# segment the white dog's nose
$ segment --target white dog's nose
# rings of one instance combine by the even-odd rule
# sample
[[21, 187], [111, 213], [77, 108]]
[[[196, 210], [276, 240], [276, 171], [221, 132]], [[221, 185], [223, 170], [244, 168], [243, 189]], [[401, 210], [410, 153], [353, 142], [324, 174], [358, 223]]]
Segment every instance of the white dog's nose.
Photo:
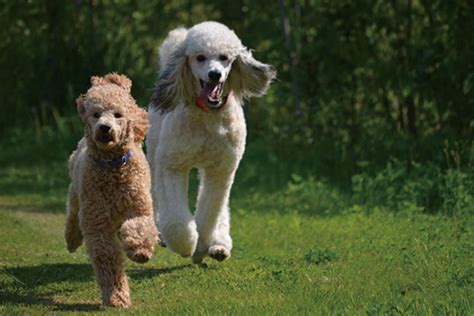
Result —
[[208, 76], [211, 81], [215, 82], [219, 81], [219, 80], [221, 76], [221, 72], [215, 70], [211, 70], [210, 72], [209, 70]]

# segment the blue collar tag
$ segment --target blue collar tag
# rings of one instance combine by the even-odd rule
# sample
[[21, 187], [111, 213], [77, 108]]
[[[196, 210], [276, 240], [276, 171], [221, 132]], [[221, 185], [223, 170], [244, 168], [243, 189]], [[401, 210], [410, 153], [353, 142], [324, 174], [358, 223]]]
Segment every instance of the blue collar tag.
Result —
[[124, 155], [119, 159], [107, 160], [102, 160], [93, 158], [93, 159], [99, 166], [104, 167], [109, 166], [115, 168], [119, 168], [126, 165], [130, 159], [133, 155], [132, 151], [130, 150]]

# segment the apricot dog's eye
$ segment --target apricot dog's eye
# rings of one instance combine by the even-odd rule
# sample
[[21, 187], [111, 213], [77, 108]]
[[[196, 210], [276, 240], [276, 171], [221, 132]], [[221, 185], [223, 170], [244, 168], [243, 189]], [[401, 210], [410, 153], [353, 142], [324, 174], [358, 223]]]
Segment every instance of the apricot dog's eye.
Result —
[[198, 62], [204, 62], [206, 59], [207, 58], [203, 55], [198, 55], [196, 58]]
[[228, 57], [225, 55], [219, 55], [219, 60], [224, 61], [228, 60]]
[[93, 117], [98, 118], [100, 118], [101, 114], [100, 112], [95, 112], [93, 115]]
[[121, 118], [122, 116], [122, 114], [117, 112], [115, 114], [114, 112], [114, 117], [117, 118]]

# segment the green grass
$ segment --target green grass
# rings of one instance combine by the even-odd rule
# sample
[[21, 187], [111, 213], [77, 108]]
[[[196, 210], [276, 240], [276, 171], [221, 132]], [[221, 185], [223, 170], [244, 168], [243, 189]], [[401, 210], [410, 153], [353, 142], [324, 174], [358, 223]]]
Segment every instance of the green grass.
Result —
[[[359, 315], [401, 314], [416, 315], [433, 314], [472, 315], [474, 272], [474, 215], [474, 169], [460, 166], [445, 170], [434, 164], [420, 164], [392, 161], [384, 169], [352, 176], [352, 185], [347, 188], [310, 175], [290, 176], [295, 168], [254, 144], [249, 144], [247, 153], [238, 172], [231, 200], [234, 247], [231, 259], [221, 264], [206, 258], [206, 266], [197, 266], [163, 248], [158, 248], [153, 259], [144, 265], [126, 262], [134, 308], [120, 312], [132, 314], [330, 314]], [[38, 126], [35, 130], [14, 131], [1, 141], [0, 174], [0, 314], [48, 314], [58, 312], [78, 313], [83, 312], [113, 314], [116, 310], [100, 306], [100, 295], [84, 248], [73, 254], [67, 253], [63, 236], [65, 199], [69, 180], [67, 174], [67, 157], [81, 133], [81, 128], [75, 125], [73, 120], [58, 120], [56, 128]], [[190, 199], [195, 199], [196, 173], [192, 174]]]
[[[221, 264], [206, 258], [206, 266], [197, 266], [163, 248], [158, 248], [153, 259], [144, 265], [126, 262], [134, 308], [121, 312], [133, 314], [326, 314], [369, 315], [390, 314], [437, 314], [472, 315], [474, 268], [472, 256], [474, 252], [473, 218], [467, 210], [463, 216], [448, 216], [440, 213], [432, 214], [411, 210], [394, 212], [389, 209], [353, 204], [350, 199], [326, 184], [296, 177], [284, 190], [263, 194], [237, 187], [231, 201], [234, 248], [232, 258]], [[100, 298], [92, 270], [83, 247], [76, 254], [67, 254], [63, 237], [65, 196], [68, 181], [65, 162], [19, 166], [11, 163], [0, 170], [0, 314], [39, 314], [55, 312], [99, 312], [111, 314], [116, 310], [99, 306]]]

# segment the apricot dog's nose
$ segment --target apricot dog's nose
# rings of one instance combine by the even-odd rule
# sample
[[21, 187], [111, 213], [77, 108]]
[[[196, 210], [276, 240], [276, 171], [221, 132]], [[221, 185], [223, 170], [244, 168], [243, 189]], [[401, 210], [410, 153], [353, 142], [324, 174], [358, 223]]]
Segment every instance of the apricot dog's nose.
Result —
[[100, 125], [100, 127], [99, 128], [102, 133], [106, 133], [110, 131], [111, 127], [107, 125]]

